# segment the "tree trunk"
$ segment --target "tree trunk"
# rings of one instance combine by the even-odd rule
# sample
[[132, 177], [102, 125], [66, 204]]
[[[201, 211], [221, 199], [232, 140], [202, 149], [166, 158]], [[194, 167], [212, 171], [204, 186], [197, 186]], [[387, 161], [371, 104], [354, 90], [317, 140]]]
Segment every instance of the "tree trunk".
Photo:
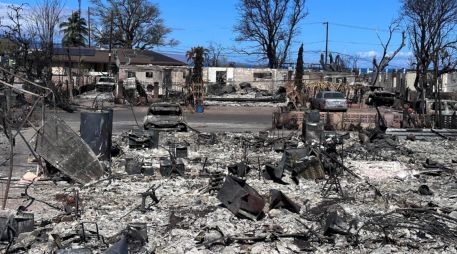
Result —
[[272, 46], [268, 46], [267, 50], [268, 66], [273, 69], [278, 67], [277, 59], [275, 50], [274, 49]]
[[73, 87], [72, 70], [72, 63], [69, 48], [68, 50], [68, 55], [67, 53], [69, 63], [68, 72], [69, 70], [68, 76], [69, 74], [69, 86], [67, 86], [69, 96], [69, 100], [72, 101], [73, 99]]

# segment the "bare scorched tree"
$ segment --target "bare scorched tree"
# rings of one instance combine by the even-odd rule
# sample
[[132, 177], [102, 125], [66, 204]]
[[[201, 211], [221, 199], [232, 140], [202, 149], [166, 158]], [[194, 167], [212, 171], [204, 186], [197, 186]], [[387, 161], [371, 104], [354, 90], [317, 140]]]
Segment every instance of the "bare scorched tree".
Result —
[[261, 55], [263, 58], [268, 60], [268, 66], [271, 68], [276, 68], [282, 65], [286, 61], [288, 51], [293, 39], [298, 34], [298, 26], [300, 22], [308, 13], [305, 8], [305, 0], [241, 0], [237, 7], [240, 17], [237, 25], [233, 28], [238, 34], [236, 40], [242, 42], [251, 42], [255, 44], [255, 50], [243, 50], [244, 53]]
[[52, 65], [52, 58], [54, 54], [54, 38], [57, 32], [57, 29], [60, 22], [63, 9], [64, 6], [60, 0], [44, 0], [32, 8], [32, 11], [30, 17], [30, 22], [40, 42], [35, 47], [37, 58], [34, 60], [38, 61], [36, 64], [36, 69], [38, 78], [44, 78], [45, 82], [50, 84], [52, 77], [52, 73], [51, 69]]
[[402, 31], [401, 36], [401, 42], [399, 46], [391, 53], [389, 53], [389, 49], [394, 32], [395, 33], [399, 31], [400, 22], [397, 20], [392, 22], [389, 26], [388, 31], [388, 39], [384, 42], [378, 34], [378, 38], [383, 49], [383, 53], [382, 54], [379, 63], [375, 55], [373, 58], [373, 68], [374, 66], [373, 78], [370, 85], [375, 85], [378, 79], [380, 73], [382, 73], [388, 65], [395, 57], [405, 45], [406, 36], [404, 31]]
[[436, 85], [434, 81], [430, 82], [428, 78], [431, 69], [434, 69], [433, 75], [435, 80], [442, 74], [450, 71], [456, 67], [456, 59], [451, 52], [455, 52], [457, 42], [457, 38], [454, 32], [457, 22], [457, 0], [403, 0], [402, 5], [403, 15], [407, 21], [407, 25], [410, 41], [410, 46], [413, 52], [415, 60], [415, 68], [416, 76], [414, 85], [419, 94], [419, 99], [421, 103], [421, 111], [425, 113], [425, 102], [426, 92]]
[[[28, 8], [27, 4], [15, 5], [7, 5], [7, 19], [1, 21], [0, 26], [1, 31], [4, 35], [4, 38], [11, 42], [12, 46], [7, 52], [3, 52], [3, 57], [5, 57], [9, 60], [4, 67], [10, 70], [14, 74], [20, 73], [25, 73], [28, 78], [32, 78], [32, 64], [30, 51], [35, 38], [35, 32], [27, 24], [27, 15], [24, 8]], [[10, 83], [14, 83], [14, 76], [2, 72], [2, 79]]]
[[222, 62], [222, 58], [221, 56], [224, 50], [224, 48], [221, 44], [213, 42], [210, 42], [209, 45], [206, 50], [207, 50], [207, 56], [206, 61], [205, 61], [208, 66], [217, 67], [221, 66]]

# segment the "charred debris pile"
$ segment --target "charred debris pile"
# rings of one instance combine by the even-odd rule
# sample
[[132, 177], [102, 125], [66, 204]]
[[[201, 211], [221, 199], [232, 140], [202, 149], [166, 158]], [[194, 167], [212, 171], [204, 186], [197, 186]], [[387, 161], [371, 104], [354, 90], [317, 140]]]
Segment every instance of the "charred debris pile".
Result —
[[[455, 141], [441, 139], [416, 141], [397, 139], [378, 129], [366, 132], [349, 132], [345, 133], [314, 131], [287, 134], [274, 132], [234, 133], [165, 132], [134, 130], [121, 135], [94, 140], [87, 136], [82, 139], [59, 119], [50, 117], [37, 138], [37, 152], [46, 162], [46, 174], [40, 177], [25, 175], [16, 197], [21, 200], [16, 211], [8, 210], [0, 214], [1, 247], [12, 253], [186, 253], [294, 253], [309, 251], [325, 253], [411, 251], [455, 252], [457, 237], [457, 206], [455, 201], [457, 185], [453, 167], [457, 154]], [[101, 125], [96, 128], [110, 131], [110, 127]]]

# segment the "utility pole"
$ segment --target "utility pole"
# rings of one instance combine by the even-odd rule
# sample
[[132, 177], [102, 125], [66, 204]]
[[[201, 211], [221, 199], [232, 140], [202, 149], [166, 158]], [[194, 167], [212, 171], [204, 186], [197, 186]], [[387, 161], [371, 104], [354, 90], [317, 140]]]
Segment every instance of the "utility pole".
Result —
[[[77, 82], [78, 90], [81, 84], [81, 46], [79, 43], [78, 48], [78, 75]], [[78, 12], [79, 19], [80, 21], [82, 16], [81, 7], [81, 0], [78, 0], [79, 7]], [[80, 37], [82, 37], [82, 34], [81, 27], [82, 26], [78, 25], [78, 32]]]
[[327, 64], [328, 54], [328, 28], [329, 22], [324, 22], [322, 23], [326, 25], [326, 39], [325, 54], [325, 59], [324, 63]]
[[90, 15], [90, 7], [88, 7], [88, 46], [90, 49], [91, 45], [91, 30]]
[[5, 130], [5, 134], [7, 131], [8, 135], [9, 143], [10, 146], [9, 169], [6, 187], [5, 189], [3, 202], [2, 203], [2, 210], [5, 210], [7, 203], [11, 181], [13, 171], [14, 163], [13, 165], [14, 157], [13, 159], [14, 153], [14, 141], [12, 133], [11, 119], [11, 115], [9, 111], [7, 110], [10, 108], [11, 100], [11, 95], [12, 89], [8, 89], [6, 93], [6, 106], [3, 113], [4, 113], [5, 125], [4, 124]]
[[111, 11], [110, 29], [109, 42], [109, 58], [108, 73], [111, 74], [111, 66], [112, 50], [112, 42], [113, 26], [113, 19], [114, 13], [115, 12]]

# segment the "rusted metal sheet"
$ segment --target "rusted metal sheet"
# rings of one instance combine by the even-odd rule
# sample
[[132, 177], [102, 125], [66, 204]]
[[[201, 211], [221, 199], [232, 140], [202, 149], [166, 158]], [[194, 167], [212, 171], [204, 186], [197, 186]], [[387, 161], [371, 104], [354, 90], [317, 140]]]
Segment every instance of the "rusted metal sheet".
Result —
[[282, 179], [284, 171], [284, 169], [279, 167], [274, 167], [276, 166], [272, 165], [267, 164], [266, 166], [265, 164], [265, 169], [263, 172], [264, 179], [271, 180], [274, 182], [287, 185], [289, 183], [284, 182]]
[[256, 190], [251, 187], [243, 180], [233, 176], [227, 175], [224, 183], [217, 196], [218, 199], [233, 213], [238, 216], [248, 218], [254, 220], [260, 217], [263, 212], [263, 209], [265, 205], [265, 201]]
[[85, 184], [98, 179], [104, 175], [104, 170], [102, 165], [95, 154], [87, 144], [62, 120], [56, 116], [53, 115], [48, 117], [44, 125], [37, 134], [37, 153], [57, 169], [67, 175], [78, 183]]
[[233, 164], [228, 166], [228, 172], [239, 177], [245, 177], [250, 170], [250, 167], [243, 162], [241, 162], [239, 163]]
[[301, 207], [290, 199], [283, 193], [280, 191], [275, 189], [271, 189], [270, 192], [270, 204], [269, 209], [276, 209], [283, 208], [288, 210], [294, 213], [299, 213], [301, 208]]

